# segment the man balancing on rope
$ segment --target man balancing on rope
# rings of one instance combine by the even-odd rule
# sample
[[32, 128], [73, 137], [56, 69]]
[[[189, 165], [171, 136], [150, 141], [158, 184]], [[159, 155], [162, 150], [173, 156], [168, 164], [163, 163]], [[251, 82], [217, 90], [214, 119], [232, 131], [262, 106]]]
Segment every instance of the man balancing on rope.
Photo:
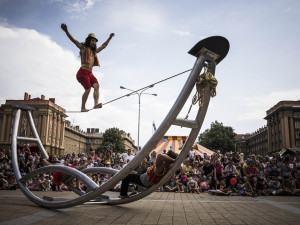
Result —
[[95, 35], [96, 34], [90, 33], [83, 44], [74, 39], [69, 32], [66, 24], [61, 24], [62, 29], [73, 43], [80, 49], [81, 62], [81, 66], [76, 76], [79, 83], [84, 87], [85, 91], [82, 96], [81, 112], [87, 112], [86, 106], [86, 102], [88, 98], [92, 86], [94, 89], [94, 95], [93, 93], [94, 101], [94, 108], [102, 108], [102, 103], [99, 104], [99, 84], [95, 76], [93, 75], [92, 70], [93, 66], [100, 66], [100, 64], [96, 54], [103, 50], [109, 43], [111, 39], [114, 35], [112, 32], [109, 37], [101, 46], [97, 48], [96, 43], [98, 40]]
[[130, 183], [136, 184], [147, 188], [153, 186], [151, 185], [157, 184], [168, 171], [176, 159], [177, 158], [177, 154], [171, 150], [170, 150], [165, 154], [160, 154], [157, 156], [156, 163], [147, 169], [147, 172], [141, 175], [135, 174], [130, 174], [123, 179], [122, 182], [121, 186], [120, 197], [121, 199], [126, 198], [128, 197], [128, 193], [127, 195], [129, 184]]

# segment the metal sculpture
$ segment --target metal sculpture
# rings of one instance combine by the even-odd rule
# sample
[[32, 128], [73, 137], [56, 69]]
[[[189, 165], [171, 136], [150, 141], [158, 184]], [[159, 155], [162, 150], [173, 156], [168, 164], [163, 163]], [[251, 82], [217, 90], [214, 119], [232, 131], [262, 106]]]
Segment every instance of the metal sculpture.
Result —
[[[13, 106], [16, 110], [13, 124], [11, 145], [12, 147], [12, 160], [14, 172], [19, 186], [22, 191], [27, 198], [38, 205], [43, 207], [56, 209], [70, 207], [85, 203], [85, 202], [96, 199], [104, 204], [117, 205], [132, 202], [140, 199], [150, 194], [169, 180], [170, 178], [185, 159], [188, 152], [194, 143], [203, 123], [206, 114], [210, 99], [210, 86], [204, 87], [204, 99], [200, 107], [194, 120], [180, 119], [177, 117], [186, 102], [196, 83], [202, 69], [206, 67], [208, 72], [215, 74], [216, 65], [225, 58], [229, 50], [229, 43], [226, 38], [219, 36], [214, 36], [201, 40], [188, 52], [197, 58], [193, 68], [187, 80], [176, 101], [163, 121], [151, 138], [132, 160], [120, 171], [114, 169], [99, 167], [88, 168], [81, 171], [76, 169], [60, 165], [56, 165], [46, 166], [29, 173], [22, 177], [19, 170], [17, 156], [17, 141], [36, 142], [43, 157], [48, 158], [48, 155], [43, 146], [38, 136], [32, 117], [31, 112], [34, 108], [25, 105], [15, 104]], [[191, 130], [187, 140], [172, 167], [158, 183], [143, 191], [124, 199], [110, 199], [102, 194], [108, 191], [112, 188], [140, 164], [144, 159], [150, 153], [172, 125], [190, 128]], [[58, 201], [50, 197], [45, 197], [41, 198], [33, 194], [26, 186], [26, 181], [41, 173], [50, 173], [52, 172], [62, 172], [64, 175], [63, 181], [68, 187], [71, 190], [78, 194], [78, 197], [70, 200]], [[17, 135], [19, 126], [20, 116], [22, 111], [26, 113], [34, 138], [22, 137]], [[99, 186], [85, 174], [89, 173], [108, 173], [114, 175], [107, 182]], [[85, 192], [78, 189], [73, 185], [72, 180], [75, 178], [81, 180], [87, 188]]]

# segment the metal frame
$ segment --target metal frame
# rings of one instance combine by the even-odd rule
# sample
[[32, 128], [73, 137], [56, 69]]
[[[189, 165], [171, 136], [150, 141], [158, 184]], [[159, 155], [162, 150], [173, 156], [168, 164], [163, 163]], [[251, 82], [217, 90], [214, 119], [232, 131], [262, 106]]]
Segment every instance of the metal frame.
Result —
[[[22, 178], [19, 170], [17, 158], [17, 140], [23, 140], [37, 142], [38, 146], [44, 157], [49, 158], [39, 138], [31, 116], [31, 110], [23, 107], [16, 106], [16, 111], [12, 131], [12, 138], [11, 142], [12, 148], [12, 159], [15, 175], [20, 188], [28, 199], [40, 206], [55, 209], [75, 206], [97, 198], [112, 188], [138, 166], [144, 159], [150, 153], [172, 125], [174, 125], [191, 128], [188, 138], [181, 152], [172, 166], [160, 182], [141, 192], [128, 198], [122, 199], [107, 199], [103, 198], [101, 202], [107, 204], [114, 205], [132, 202], [140, 199], [150, 194], [169, 180], [183, 161], [184, 161], [188, 152], [194, 143], [201, 128], [206, 114], [210, 99], [210, 88], [207, 86], [204, 91], [205, 94], [203, 106], [199, 107], [198, 112], [194, 120], [176, 119], [185, 104], [195, 85], [202, 69], [206, 66], [208, 72], [215, 74], [216, 64], [215, 59], [218, 59], [218, 54], [201, 48], [193, 68], [186, 82], [173, 106], [161, 124], [153, 135], [141, 150], [121, 171], [107, 168], [96, 168], [79, 171], [73, 168], [62, 166], [54, 165], [41, 168], [28, 174]], [[59, 171], [66, 174], [70, 177], [75, 177], [83, 182], [88, 186], [88, 191], [84, 192], [77, 190], [67, 179], [65, 183], [70, 189], [79, 195], [78, 197], [70, 200], [60, 201], [54, 201], [54, 199], [46, 197], [42, 199], [34, 195], [25, 185], [27, 180], [42, 172], [52, 172]], [[17, 137], [17, 133], [19, 125], [20, 115], [22, 110], [26, 112], [34, 138]], [[115, 175], [105, 183], [99, 186], [92, 181], [86, 174], [92, 172], [105, 172]]]

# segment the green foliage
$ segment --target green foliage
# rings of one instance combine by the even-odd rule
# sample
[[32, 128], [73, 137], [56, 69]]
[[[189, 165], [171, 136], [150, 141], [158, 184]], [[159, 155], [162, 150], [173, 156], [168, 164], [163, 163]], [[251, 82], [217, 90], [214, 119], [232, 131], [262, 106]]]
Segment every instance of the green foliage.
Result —
[[122, 153], [125, 147], [123, 142], [122, 133], [118, 128], [110, 128], [106, 130], [103, 135], [103, 141], [101, 145], [101, 146], [96, 149], [96, 152], [105, 152], [106, 148], [106, 146], [110, 146], [110, 149], [114, 152], [118, 153]]
[[224, 126], [223, 123], [218, 123], [220, 122], [216, 121], [212, 123], [210, 129], [206, 129], [204, 132], [199, 135], [198, 140], [201, 145], [211, 150], [215, 151], [220, 150], [223, 154], [226, 152], [235, 151], [235, 137], [236, 135], [233, 128], [228, 126]]

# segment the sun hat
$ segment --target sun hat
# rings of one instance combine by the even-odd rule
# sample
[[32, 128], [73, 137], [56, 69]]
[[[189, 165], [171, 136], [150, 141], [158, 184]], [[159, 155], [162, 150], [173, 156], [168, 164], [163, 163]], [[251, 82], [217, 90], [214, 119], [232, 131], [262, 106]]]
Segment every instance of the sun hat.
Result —
[[94, 33], [90, 33], [88, 36], [88, 38], [93, 38], [97, 41], [95, 42], [98, 42], [98, 39], [97, 39], [95, 34]]

